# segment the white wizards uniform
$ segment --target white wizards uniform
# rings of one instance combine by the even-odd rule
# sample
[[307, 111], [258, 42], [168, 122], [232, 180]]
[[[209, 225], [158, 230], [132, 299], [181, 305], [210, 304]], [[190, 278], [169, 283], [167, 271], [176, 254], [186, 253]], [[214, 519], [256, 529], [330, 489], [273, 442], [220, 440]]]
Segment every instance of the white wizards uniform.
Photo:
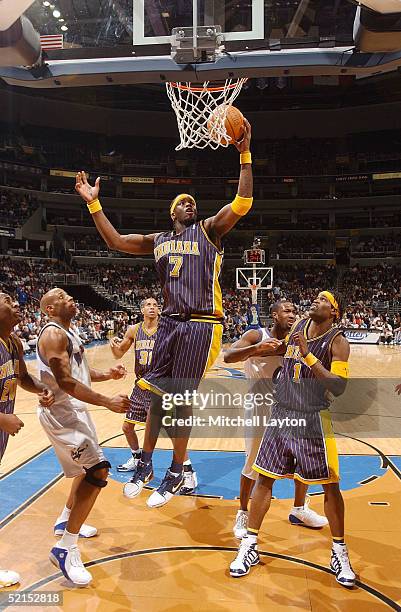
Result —
[[69, 395], [59, 387], [47, 361], [42, 356], [40, 350], [40, 340], [44, 330], [50, 327], [56, 327], [66, 334], [68, 341], [68, 352], [70, 360], [71, 377], [90, 388], [91, 384], [90, 371], [83, 345], [78, 335], [71, 330], [67, 330], [55, 322], [50, 322], [43, 327], [38, 338], [36, 351], [39, 377], [42, 383], [52, 390], [55, 396], [55, 402], [50, 408], [38, 407], [38, 414], [39, 420], [53, 447], [62, 467], [66, 477], [75, 477], [85, 472], [84, 468], [89, 468], [105, 460], [103, 453], [99, 445], [94, 424], [87, 409], [87, 404]]
[[[246, 377], [251, 383], [249, 391], [254, 394], [269, 394], [273, 397], [273, 381], [283, 364], [283, 356], [267, 356], [263, 357], [251, 357], [246, 360], [244, 364], [244, 369]], [[250, 428], [246, 431], [245, 440], [245, 445], [246, 459], [242, 474], [248, 478], [256, 480], [257, 474], [252, 468], [263, 436], [264, 430], [262, 420], [259, 427]], [[268, 417], [270, 412], [268, 404], [251, 413], [246, 412], [246, 417], [252, 416], [252, 414], [257, 414], [262, 418], [264, 413]], [[259, 342], [263, 342], [273, 337], [267, 328], [260, 329], [262, 335]]]

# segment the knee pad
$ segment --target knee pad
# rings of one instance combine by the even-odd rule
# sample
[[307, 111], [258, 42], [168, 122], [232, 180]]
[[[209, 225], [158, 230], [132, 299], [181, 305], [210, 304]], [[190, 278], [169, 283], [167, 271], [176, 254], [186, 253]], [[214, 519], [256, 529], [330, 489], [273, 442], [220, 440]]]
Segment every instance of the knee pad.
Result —
[[89, 468], [84, 468], [86, 473], [84, 480], [93, 486], [100, 488], [104, 488], [107, 484], [107, 480], [104, 480], [96, 477], [94, 474], [97, 470], [107, 468], [107, 469], [111, 468], [111, 464], [105, 460]]

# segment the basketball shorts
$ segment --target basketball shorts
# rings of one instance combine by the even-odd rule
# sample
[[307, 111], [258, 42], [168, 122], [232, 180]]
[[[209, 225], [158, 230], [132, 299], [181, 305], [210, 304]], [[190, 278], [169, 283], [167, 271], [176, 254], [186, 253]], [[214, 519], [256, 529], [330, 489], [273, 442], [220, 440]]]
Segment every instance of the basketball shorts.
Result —
[[90, 468], [105, 460], [103, 452], [99, 445], [94, 424], [87, 410], [74, 410], [70, 407], [66, 408], [59, 406], [52, 410], [39, 406], [38, 411], [39, 420], [52, 445], [66, 477], [71, 478], [85, 473], [84, 468]]
[[187, 390], [191, 392], [197, 389], [206, 372], [214, 363], [221, 349], [222, 333], [223, 328], [222, 324], [203, 321], [182, 321], [166, 316], [162, 316], [159, 324], [157, 337], [153, 351], [152, 364], [151, 368], [144, 377], [137, 381], [137, 385], [142, 389], [146, 389], [160, 396], [166, 393], [183, 393]]
[[129, 411], [127, 411], [124, 421], [135, 424], [145, 424], [146, 422], [148, 412], [150, 408], [151, 402], [151, 392], [142, 389], [135, 385], [130, 397], [131, 403], [131, 407]]
[[[276, 404], [272, 408], [270, 423], [266, 428], [253, 468], [256, 472], [275, 479], [286, 478], [294, 478], [306, 484], [327, 484], [339, 482], [339, 463], [336, 443], [332, 427], [329, 410], [323, 410], [319, 412], [305, 413], [289, 410]], [[275, 424], [286, 419], [288, 424], [280, 426]], [[306, 423], [304, 427], [302, 420]]]

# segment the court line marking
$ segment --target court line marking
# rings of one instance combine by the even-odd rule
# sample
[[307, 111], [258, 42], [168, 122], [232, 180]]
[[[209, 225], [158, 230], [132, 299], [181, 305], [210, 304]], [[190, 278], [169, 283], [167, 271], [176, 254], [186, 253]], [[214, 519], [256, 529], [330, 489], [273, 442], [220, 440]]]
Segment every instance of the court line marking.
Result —
[[0, 476], [0, 480], [2, 480], [15, 472], [26, 465], [30, 462], [38, 457], [43, 453], [51, 448], [51, 445], [50, 445], [38, 451], [34, 455], [27, 459], [26, 459], [22, 462], [13, 468], [12, 468], [7, 472], [6, 472]]
[[[237, 552], [238, 548], [231, 547], [211, 546], [177, 546], [173, 547], [164, 547], [153, 549], [146, 549], [118, 554], [100, 558], [83, 564], [87, 568], [123, 559], [153, 554], [160, 554], [168, 552], [216, 551]], [[278, 553], [272, 553], [264, 551], [259, 551], [259, 556], [284, 560], [314, 569], [329, 574], [334, 577], [333, 573], [328, 567], [302, 559]], [[401, 606], [389, 597], [383, 593], [357, 579], [355, 585], [386, 604], [392, 609], [401, 612]], [[21, 591], [17, 592], [22, 593], [40, 588], [61, 577], [65, 579], [63, 572], [57, 572], [30, 585]], [[352, 589], [348, 590], [352, 593]]]

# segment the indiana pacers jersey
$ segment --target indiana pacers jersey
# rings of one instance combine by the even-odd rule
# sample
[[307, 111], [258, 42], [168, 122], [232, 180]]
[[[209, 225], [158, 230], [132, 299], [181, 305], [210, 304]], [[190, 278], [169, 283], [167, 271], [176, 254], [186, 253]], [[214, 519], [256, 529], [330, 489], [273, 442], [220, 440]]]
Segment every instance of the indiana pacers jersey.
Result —
[[135, 375], [137, 379], [141, 378], [149, 371], [152, 360], [153, 350], [157, 336], [157, 328], [151, 333], [147, 332], [143, 322], [138, 325], [135, 337], [134, 345], [135, 357]]
[[319, 360], [326, 369], [330, 370], [332, 357], [331, 348], [334, 339], [343, 332], [337, 327], [332, 327], [324, 334], [315, 338], [308, 339], [308, 330], [312, 321], [307, 317], [298, 322], [290, 334], [281, 372], [275, 390], [275, 399], [281, 407], [291, 410], [305, 412], [316, 412], [328, 408], [330, 404], [325, 387], [314, 375], [311, 369], [306, 364], [301, 356], [299, 348], [292, 340], [295, 332], [304, 333], [309, 351]]
[[212, 316], [218, 318], [223, 318], [222, 295], [219, 281], [223, 257], [223, 252], [218, 250], [208, 237], [201, 220], [187, 228], [181, 233], [177, 235], [172, 232], [161, 233], [156, 237], [154, 251], [156, 266], [161, 284], [164, 301], [163, 314], [167, 315], [178, 314], [186, 316], [193, 315]]
[[[17, 382], [17, 378], [19, 374], [19, 356], [15, 341], [11, 336], [6, 343], [3, 339], [0, 339], [0, 412], [4, 414], [12, 414], [14, 410]], [[9, 435], [0, 429], [0, 461], [4, 453], [7, 445]]]

